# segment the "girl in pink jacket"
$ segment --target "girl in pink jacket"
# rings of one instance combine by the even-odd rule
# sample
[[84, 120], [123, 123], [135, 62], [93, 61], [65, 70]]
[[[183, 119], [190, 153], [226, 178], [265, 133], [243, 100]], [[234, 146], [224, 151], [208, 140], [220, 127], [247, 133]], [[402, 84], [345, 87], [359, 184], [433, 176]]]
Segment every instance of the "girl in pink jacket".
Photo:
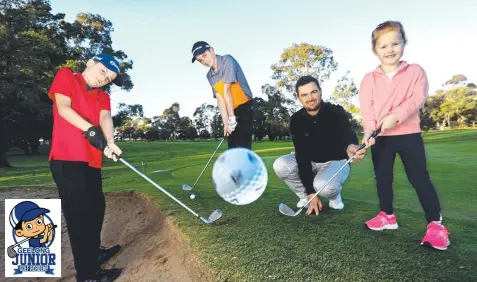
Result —
[[[400, 22], [389, 21], [379, 24], [372, 33], [372, 50], [379, 59], [381, 63], [375, 70], [366, 74], [361, 83], [359, 91], [360, 106], [364, 127], [364, 134], [363, 141], [368, 147], [372, 146], [372, 159], [375, 173], [380, 209], [379, 214], [365, 223], [365, 227], [373, 230], [398, 229], [396, 217], [393, 212], [393, 167], [397, 152], [403, 163], [409, 181], [416, 191], [427, 220], [427, 231], [420, 244], [430, 246], [439, 250], [446, 250], [450, 242], [448, 238], [449, 233], [442, 223], [441, 208], [437, 193], [427, 170], [425, 151], [420, 126], [419, 110], [423, 105], [428, 95], [428, 82], [426, 74], [422, 67], [417, 64], [409, 64], [405, 61], [401, 61], [407, 40], [403, 27]], [[368, 137], [381, 126], [381, 132], [376, 139]]]

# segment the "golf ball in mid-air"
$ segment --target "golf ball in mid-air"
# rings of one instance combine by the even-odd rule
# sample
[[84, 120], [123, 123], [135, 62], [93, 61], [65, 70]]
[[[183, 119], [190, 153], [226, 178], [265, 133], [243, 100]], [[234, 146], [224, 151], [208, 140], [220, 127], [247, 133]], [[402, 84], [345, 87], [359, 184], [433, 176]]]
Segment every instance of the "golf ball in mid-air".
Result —
[[221, 154], [215, 162], [213, 167], [212, 174], [213, 182], [216, 190], [220, 197], [231, 204], [240, 205], [250, 204], [259, 198], [265, 190], [268, 180], [268, 174], [267, 169], [262, 159], [254, 152], [246, 148], [233, 148], [227, 150]]
[[190, 197], [190, 199], [195, 199], [195, 195], [193, 194], [191, 194]]

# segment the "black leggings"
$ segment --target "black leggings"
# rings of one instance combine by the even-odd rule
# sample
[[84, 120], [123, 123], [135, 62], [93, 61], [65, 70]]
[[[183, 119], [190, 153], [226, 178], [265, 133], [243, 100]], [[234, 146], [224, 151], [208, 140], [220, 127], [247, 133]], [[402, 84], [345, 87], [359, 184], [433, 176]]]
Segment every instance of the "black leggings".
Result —
[[393, 170], [396, 153], [398, 153], [404, 165], [408, 180], [416, 191], [420, 202], [426, 216], [428, 222], [441, 220], [441, 208], [436, 189], [431, 181], [427, 168], [424, 144], [420, 133], [395, 136], [386, 136], [378, 137], [375, 144], [371, 148], [378, 196], [380, 204], [380, 209], [389, 215], [393, 213]]
[[76, 272], [77, 281], [84, 281], [88, 279], [93, 279], [100, 267], [98, 258], [101, 239], [101, 231], [103, 223], [105, 210], [105, 198], [102, 189], [101, 169], [89, 167], [87, 162], [59, 161], [54, 160], [50, 162], [50, 168], [60, 196], [63, 214], [65, 219], [69, 236]]

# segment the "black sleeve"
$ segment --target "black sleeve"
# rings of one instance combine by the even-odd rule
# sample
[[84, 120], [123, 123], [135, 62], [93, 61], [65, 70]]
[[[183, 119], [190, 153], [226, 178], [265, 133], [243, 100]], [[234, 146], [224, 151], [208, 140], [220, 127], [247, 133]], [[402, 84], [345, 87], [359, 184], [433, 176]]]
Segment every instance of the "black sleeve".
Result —
[[299, 125], [295, 118], [292, 118], [290, 122], [290, 131], [292, 135], [292, 138], [295, 149], [295, 157], [297, 162], [299, 178], [304, 186], [308, 195], [316, 192], [313, 186], [313, 172], [312, 170], [311, 161], [308, 157], [306, 145], [304, 138], [304, 136], [299, 128]]
[[349, 145], [354, 144], [358, 144], [358, 139], [356, 133], [353, 129], [349, 116], [345, 109], [341, 106], [336, 106], [338, 107], [338, 111], [337, 111], [340, 117], [339, 119], [340, 121], [340, 125], [342, 134], [343, 146], [346, 155], [346, 151]]

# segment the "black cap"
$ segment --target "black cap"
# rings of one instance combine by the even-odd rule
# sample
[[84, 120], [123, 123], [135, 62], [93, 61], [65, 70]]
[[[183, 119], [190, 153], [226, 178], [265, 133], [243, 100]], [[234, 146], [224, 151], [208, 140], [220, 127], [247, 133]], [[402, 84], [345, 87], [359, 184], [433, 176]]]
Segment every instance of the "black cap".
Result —
[[203, 41], [199, 41], [195, 43], [192, 48], [192, 54], [193, 58], [192, 59], [192, 63], [194, 63], [196, 59], [194, 58], [199, 55], [200, 55], [206, 51], [211, 47], [207, 42]]

